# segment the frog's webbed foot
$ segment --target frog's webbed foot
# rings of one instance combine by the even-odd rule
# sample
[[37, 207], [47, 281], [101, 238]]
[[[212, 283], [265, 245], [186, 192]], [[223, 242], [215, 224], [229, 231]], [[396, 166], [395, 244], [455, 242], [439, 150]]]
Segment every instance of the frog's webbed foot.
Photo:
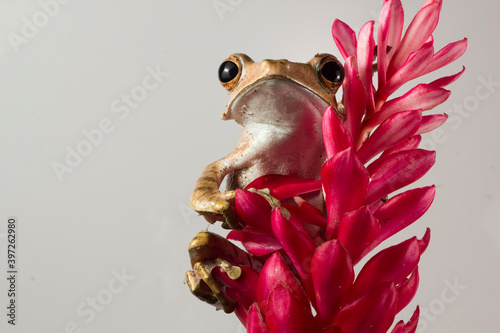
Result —
[[193, 209], [200, 214], [210, 223], [214, 223], [217, 221], [222, 221], [222, 227], [226, 229], [242, 229], [242, 223], [238, 220], [233, 203], [234, 203], [235, 191], [230, 191], [221, 193], [218, 190], [208, 189], [200, 180], [190, 199], [190, 204]]
[[233, 265], [222, 259], [218, 258], [213, 260], [207, 260], [200, 262], [196, 262], [191, 271], [186, 272], [186, 279], [191, 293], [201, 300], [215, 306], [217, 310], [223, 309], [225, 313], [230, 313], [234, 311], [237, 302], [227, 297], [224, 291], [224, 286], [220, 283], [212, 276], [211, 272], [213, 268], [218, 267], [228, 275], [231, 279], [236, 280], [241, 276], [241, 268]]
[[218, 309], [222, 309], [227, 313], [232, 312], [236, 305], [235, 301], [227, 297], [224, 286], [215, 279], [211, 273], [213, 268], [218, 267], [228, 275], [231, 279], [235, 280], [239, 278], [241, 274], [241, 269], [238, 265], [250, 267], [260, 271], [262, 267], [262, 263], [227, 240], [219, 235], [208, 232], [199, 232], [193, 239], [189, 245], [188, 251], [191, 261], [192, 269], [186, 273], [186, 278], [190, 291], [199, 299], [213, 305]]

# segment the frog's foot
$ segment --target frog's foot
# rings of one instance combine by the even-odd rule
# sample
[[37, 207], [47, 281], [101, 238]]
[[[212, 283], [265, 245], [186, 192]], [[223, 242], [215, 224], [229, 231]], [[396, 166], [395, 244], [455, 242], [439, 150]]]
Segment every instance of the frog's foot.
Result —
[[246, 252], [222, 236], [209, 232], [200, 232], [193, 238], [188, 247], [188, 251], [192, 267], [194, 268], [195, 264], [199, 262], [204, 262], [214, 260], [220, 258], [216, 260], [224, 260], [235, 265], [245, 266], [260, 271], [262, 268], [262, 262], [254, 256]]
[[219, 308], [224, 309], [225, 312], [230, 312], [234, 310], [235, 302], [227, 297], [224, 291], [224, 287], [210, 274], [214, 267], [220, 267], [231, 279], [235, 280], [239, 278], [241, 274], [241, 266], [249, 267], [257, 271], [261, 270], [263, 265], [262, 262], [252, 255], [244, 251], [223, 237], [219, 235], [209, 232], [199, 232], [189, 244], [188, 250], [193, 270], [187, 271], [186, 276], [187, 282], [190, 289], [193, 294], [200, 299]]
[[205, 191], [203, 187], [200, 187], [194, 190], [190, 200], [190, 204], [193, 209], [204, 217], [208, 222], [213, 224], [217, 221], [222, 221], [222, 227], [226, 229], [242, 229], [242, 224], [238, 219], [233, 205], [235, 194], [234, 190], [222, 193], [218, 191]]
[[216, 280], [211, 273], [212, 269], [216, 267], [220, 267], [222, 271], [226, 272], [229, 277], [234, 280], [241, 276], [241, 268], [233, 265], [222, 259], [218, 258], [214, 260], [206, 260], [202, 262], [196, 262], [193, 267], [193, 270], [187, 272], [186, 277], [187, 283], [191, 292], [199, 299], [215, 306], [218, 310], [222, 309], [227, 313], [233, 312], [237, 302], [227, 297], [224, 291], [224, 286]]

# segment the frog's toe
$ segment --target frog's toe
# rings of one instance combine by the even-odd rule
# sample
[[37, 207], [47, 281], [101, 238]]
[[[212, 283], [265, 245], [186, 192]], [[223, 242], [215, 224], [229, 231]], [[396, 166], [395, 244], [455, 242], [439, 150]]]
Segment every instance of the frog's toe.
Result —
[[241, 268], [238, 273], [239, 267], [230, 265], [229, 263], [223, 260], [217, 259], [194, 263], [193, 271], [188, 271], [186, 274], [186, 280], [192, 294], [201, 300], [215, 306], [218, 310], [222, 309], [227, 313], [233, 312], [236, 306], [236, 301], [227, 297], [224, 291], [224, 286], [215, 279], [211, 274], [212, 269], [217, 266], [236, 275], [235, 278], [238, 278], [241, 273]]

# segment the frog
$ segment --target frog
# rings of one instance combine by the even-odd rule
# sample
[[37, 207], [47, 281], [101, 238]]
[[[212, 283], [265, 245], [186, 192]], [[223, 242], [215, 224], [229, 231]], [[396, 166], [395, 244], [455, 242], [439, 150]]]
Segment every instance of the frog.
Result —
[[[266, 59], [260, 62], [255, 62], [246, 54], [238, 53], [232, 55], [222, 62], [218, 71], [219, 81], [229, 94], [229, 101], [221, 117], [225, 120], [232, 119], [242, 126], [242, 132], [234, 151], [222, 158], [206, 166], [196, 183], [190, 199], [190, 206], [210, 223], [222, 221], [222, 228], [239, 229], [243, 226], [237, 219], [232, 202], [235, 195], [235, 189], [243, 188], [256, 178], [270, 174], [278, 174], [302, 178], [319, 179], [320, 170], [326, 158], [322, 135], [322, 116], [325, 109], [332, 104], [337, 111], [339, 116], [343, 117], [335, 96], [344, 78], [343, 66], [333, 54], [319, 53], [306, 63], [291, 62], [285, 59], [274, 60]], [[226, 192], [221, 192], [219, 187], [226, 176]]]
[[[327, 107], [333, 106], [340, 118], [344, 118], [342, 104], [337, 102], [336, 93], [344, 79], [343, 66], [335, 56], [327, 53], [318, 53], [305, 63], [294, 62], [284, 59], [266, 59], [255, 63], [247, 54], [235, 53], [224, 60], [219, 67], [218, 76], [220, 83], [228, 91], [229, 101], [221, 117], [224, 121], [232, 119], [242, 126], [242, 132], [234, 151], [222, 158], [206, 166], [196, 183], [190, 199], [190, 206], [212, 224], [220, 220], [224, 229], [241, 229], [244, 225], [238, 220], [233, 203], [236, 189], [243, 189], [254, 180], [261, 176], [274, 174], [319, 180], [321, 168], [326, 160], [322, 131], [322, 116]], [[228, 312], [234, 311], [235, 303], [224, 294], [223, 288], [209, 273], [216, 266], [236, 280], [239, 276], [238, 266], [245, 266], [260, 270], [262, 264], [259, 259], [245, 252], [223, 237], [207, 231], [197, 233], [189, 245], [188, 250], [193, 270], [186, 272], [186, 281], [192, 293], [200, 299]], [[226, 178], [226, 189], [221, 193], [220, 186]]]

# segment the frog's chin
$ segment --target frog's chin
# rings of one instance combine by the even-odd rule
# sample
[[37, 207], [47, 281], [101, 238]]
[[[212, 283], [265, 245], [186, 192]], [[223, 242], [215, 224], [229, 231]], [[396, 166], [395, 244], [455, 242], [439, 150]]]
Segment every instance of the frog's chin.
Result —
[[277, 75], [264, 78], [257, 81], [243, 90], [231, 101], [222, 117], [224, 119], [233, 119], [244, 127], [256, 123], [274, 125], [281, 127], [297, 126], [301, 126], [306, 119], [317, 118], [321, 119], [324, 111], [330, 104], [315, 92], [300, 84], [287, 78]]

